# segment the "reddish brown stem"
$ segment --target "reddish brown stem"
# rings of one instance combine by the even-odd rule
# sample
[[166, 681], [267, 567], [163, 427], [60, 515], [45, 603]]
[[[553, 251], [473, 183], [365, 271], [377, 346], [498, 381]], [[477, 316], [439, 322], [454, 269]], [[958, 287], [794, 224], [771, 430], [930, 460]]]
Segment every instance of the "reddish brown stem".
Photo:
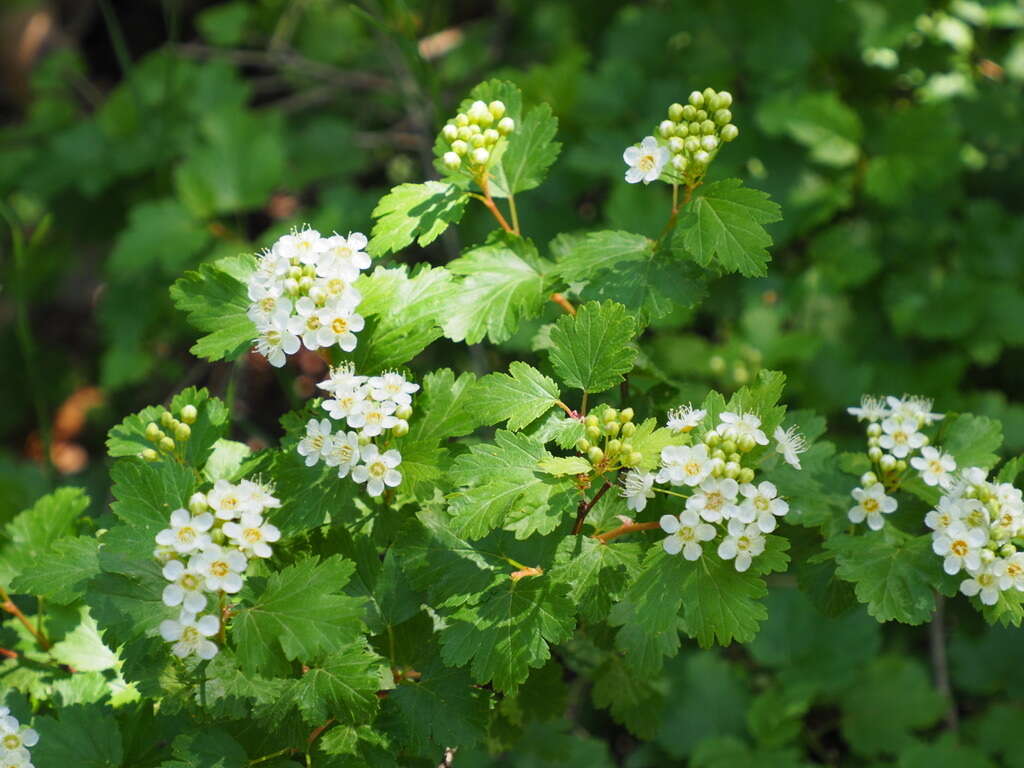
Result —
[[593, 536], [603, 543], [605, 543], [621, 536], [634, 532], [656, 529], [660, 527], [660, 523], [656, 521], [650, 522], [625, 524], [613, 530], [606, 533]]
[[494, 201], [489, 192], [489, 184], [487, 174], [483, 174], [478, 182], [483, 194], [480, 198], [483, 203], [493, 215], [504, 231], [514, 234], [518, 234], [508, 223]]
[[585, 499], [581, 500], [578, 510], [576, 522], [572, 531], [573, 535], [579, 535], [582, 531], [584, 522], [589, 512], [611, 486], [611, 482], [606, 480], [602, 486], [589, 502]]
[[562, 294], [557, 292], [550, 295], [550, 300], [556, 303], [570, 315], [576, 315], [576, 310], [572, 303]]
[[51, 645], [43, 632], [35, 627], [11, 599], [6, 590], [0, 587], [0, 607], [18, 619], [44, 650], [49, 650]]
[[307, 740], [307, 751], [322, 734], [327, 728], [335, 722], [335, 718], [330, 718], [324, 723], [313, 730], [310, 734]]

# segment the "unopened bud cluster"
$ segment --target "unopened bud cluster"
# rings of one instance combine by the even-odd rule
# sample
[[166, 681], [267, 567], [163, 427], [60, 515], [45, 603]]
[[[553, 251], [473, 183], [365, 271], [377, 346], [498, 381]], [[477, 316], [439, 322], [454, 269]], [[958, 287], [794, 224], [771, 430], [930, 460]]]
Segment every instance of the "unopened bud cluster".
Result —
[[931, 413], [932, 401], [922, 397], [905, 395], [901, 398], [890, 396], [881, 399], [864, 395], [859, 406], [848, 408], [848, 413], [867, 423], [867, 455], [873, 466], [872, 470], [861, 476], [860, 483], [851, 493], [857, 504], [849, 510], [848, 517], [854, 523], [866, 522], [872, 530], [880, 530], [884, 525], [883, 515], [896, 511], [899, 503], [888, 493], [899, 487], [910, 466], [917, 470], [925, 484], [948, 488], [957, 463], [951, 456], [929, 445], [930, 440], [921, 430], [942, 419], [944, 414]]
[[[788, 513], [789, 507], [771, 482], [756, 483], [756, 470], [749, 462], [755, 447], [769, 445], [770, 440], [761, 428], [761, 418], [754, 413], [722, 412], [715, 426], [706, 425], [707, 412], [686, 406], [669, 412], [667, 426], [674, 433], [689, 436], [697, 427], [705, 426], [701, 441], [669, 446], [661, 450], [659, 471], [655, 473], [632, 470], [624, 475], [622, 493], [630, 509], [641, 512], [657, 490], [655, 484], [665, 484], [690, 490], [690, 494], [668, 491], [673, 498], [685, 496], [684, 510], [676, 515], [663, 515], [659, 525], [668, 536], [663, 542], [664, 551], [672, 555], [681, 553], [688, 560], [696, 560], [703, 555], [703, 545], [721, 536], [716, 552], [722, 560], [732, 560], [737, 571], [747, 571], [754, 557], [764, 552], [766, 544], [765, 534], [775, 530], [778, 519]], [[796, 469], [800, 468], [799, 454], [805, 449], [804, 439], [793, 429], [786, 431], [779, 426], [774, 433], [776, 451]]]
[[442, 155], [442, 162], [447, 169], [453, 171], [466, 167], [475, 178], [488, 166], [495, 147], [499, 140], [511, 134], [516, 128], [515, 121], [506, 115], [506, 105], [498, 99], [487, 103], [477, 99], [465, 112], [460, 112], [443, 127], [441, 136], [450, 149]]
[[[270, 545], [281, 537], [279, 530], [263, 518], [267, 510], [280, 507], [281, 503], [266, 486], [246, 479], [235, 485], [221, 478], [208, 492], [192, 494], [187, 508], [176, 509], [170, 515], [170, 526], [156, 534], [155, 558], [163, 564], [163, 575], [168, 582], [161, 597], [165, 605], [178, 610], [177, 618], [162, 621], [159, 628], [162, 637], [171, 644], [172, 654], [182, 658], [193, 654], [202, 659], [210, 659], [218, 653], [218, 646], [211, 638], [220, 633], [225, 620], [226, 596], [240, 592], [250, 558], [268, 558], [273, 554]], [[208, 596], [218, 596], [212, 607]]]
[[39, 740], [38, 733], [33, 729], [20, 723], [15, 717], [11, 715], [9, 707], [0, 707], [0, 768], [33, 768], [29, 748], [35, 746]]
[[348, 363], [331, 370], [330, 377], [317, 385], [332, 396], [321, 403], [331, 418], [344, 423], [349, 429], [335, 432], [330, 419], [309, 419], [305, 437], [298, 443], [297, 452], [305, 458], [306, 466], [313, 466], [320, 461], [337, 469], [339, 479], [349, 476], [358, 484], [365, 483], [370, 496], [380, 496], [387, 487], [396, 487], [401, 483], [402, 475], [397, 469], [402, 459], [399, 450], [386, 448], [392, 437], [403, 437], [409, 430], [408, 420], [412, 415], [412, 394], [419, 390], [419, 385], [408, 381], [401, 373], [390, 371], [371, 377], [357, 374], [353, 365]]
[[163, 409], [159, 418], [159, 422], [150, 422], [146, 425], [144, 433], [146, 438], [156, 448], [147, 448], [140, 452], [139, 456], [147, 461], [159, 461], [161, 454], [174, 455], [180, 444], [188, 441], [191, 435], [191, 425], [198, 419], [198, 411], [194, 405], [188, 404], [181, 408], [177, 418], [168, 409]]
[[634, 449], [630, 439], [636, 431], [636, 426], [633, 422], [634, 412], [631, 407], [620, 410], [608, 407], [599, 416], [594, 414], [588, 415], [585, 420], [585, 437], [579, 439], [576, 444], [576, 449], [591, 462], [597, 474], [616, 470], [623, 467], [634, 467], [641, 463], [644, 455]]
[[670, 183], [692, 186], [699, 182], [723, 144], [734, 140], [739, 134], [738, 128], [732, 122], [732, 95], [727, 91], [716, 92], [712, 87], [690, 93], [687, 104], [674, 103], [668, 108], [667, 117], [658, 125], [655, 136], [648, 136], [637, 146], [627, 148], [623, 159], [630, 166], [626, 173], [626, 181], [633, 183], [641, 181], [648, 183], [658, 178], [667, 171]]

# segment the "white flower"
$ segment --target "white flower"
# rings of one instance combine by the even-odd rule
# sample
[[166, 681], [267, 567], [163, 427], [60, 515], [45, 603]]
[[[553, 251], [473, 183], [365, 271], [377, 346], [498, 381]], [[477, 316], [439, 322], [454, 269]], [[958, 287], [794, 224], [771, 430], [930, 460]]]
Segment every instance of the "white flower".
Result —
[[325, 448], [324, 459], [326, 466], [338, 467], [338, 478], [345, 478], [358, 462], [362, 451], [359, 441], [359, 437], [356, 432], [350, 431], [346, 433], [338, 433], [333, 436], [330, 446]]
[[756, 522], [757, 527], [763, 532], [768, 533], [774, 530], [777, 524], [775, 518], [786, 515], [789, 509], [787, 502], [777, 497], [778, 493], [776, 486], [770, 482], [765, 481], [756, 486], [752, 484], [745, 484], [740, 487], [740, 491], [745, 498], [740, 507], [741, 514], [736, 517], [744, 523]]
[[925, 524], [933, 530], [939, 533], [944, 532], [963, 517], [964, 511], [960, 501], [947, 496], [941, 496], [936, 509], [928, 512], [925, 517]]
[[393, 449], [380, 454], [377, 446], [372, 443], [362, 448], [361, 457], [364, 463], [352, 468], [351, 475], [354, 482], [367, 484], [367, 492], [374, 497], [381, 495], [386, 487], [397, 487], [401, 482], [402, 478], [401, 473], [394, 469], [401, 464], [401, 455], [398, 451]]
[[[0, 768], [35, 768], [31, 762], [29, 750], [24, 748], [20, 748], [15, 750], [6, 750], [0, 749]], [[0, 737], [0, 746], [4, 740]]]
[[880, 421], [888, 416], [889, 412], [883, 403], [875, 397], [864, 395], [861, 399], [860, 407], [851, 407], [847, 408], [847, 412], [855, 417], [860, 421], [867, 421], [871, 423]]
[[701, 521], [695, 512], [685, 511], [678, 516], [668, 515], [663, 515], [660, 520], [660, 528], [670, 535], [663, 541], [663, 547], [666, 553], [673, 555], [681, 552], [686, 560], [695, 561], [702, 555], [702, 547], [701, 542], [712, 540], [716, 534], [714, 527]]
[[223, 529], [224, 534], [243, 552], [261, 558], [268, 558], [273, 554], [269, 544], [277, 541], [281, 538], [279, 529], [263, 520], [260, 514], [253, 512], [245, 512], [238, 523], [232, 521], [224, 524]]
[[319, 314], [321, 329], [317, 336], [320, 347], [327, 347], [336, 344], [344, 351], [351, 352], [357, 345], [357, 338], [355, 334], [365, 327], [364, 317], [354, 312], [354, 306], [344, 299], [332, 299], [321, 309]]
[[351, 427], [360, 429], [363, 435], [369, 437], [380, 435], [384, 430], [393, 428], [400, 421], [393, 415], [398, 406], [392, 401], [376, 402], [372, 400], [364, 400], [359, 408], [349, 414], [348, 423]]
[[319, 420], [311, 419], [307, 422], [307, 429], [305, 437], [297, 444], [296, 451], [305, 458], [305, 465], [311, 467], [321, 460], [332, 447], [332, 426], [330, 420], [326, 419]]
[[740, 512], [736, 502], [739, 486], [735, 479], [727, 478], [721, 478], [707, 477], [700, 483], [699, 488], [691, 497], [686, 500], [686, 509], [695, 512], [708, 522], [717, 522], [723, 519], [728, 519]]
[[193, 517], [187, 510], [178, 508], [170, 514], [170, 528], [163, 530], [156, 534], [155, 539], [158, 545], [173, 547], [175, 552], [183, 554], [195, 551], [209, 543], [210, 537], [206, 532], [213, 526], [214, 518], [210, 513], [204, 513]]
[[318, 383], [318, 387], [332, 394], [340, 392], [348, 392], [354, 390], [361, 390], [367, 382], [366, 376], [356, 374], [354, 365], [350, 362], [346, 362], [330, 370], [329, 377], [323, 381]]
[[219, 620], [214, 616], [209, 614], [198, 618], [193, 614], [183, 611], [177, 620], [165, 620], [160, 625], [159, 630], [165, 641], [174, 643], [171, 651], [177, 656], [183, 658], [193, 653], [203, 659], [211, 659], [219, 652], [216, 644], [206, 639], [218, 633], [219, 627]]
[[636, 470], [630, 470], [624, 474], [622, 481], [622, 487], [619, 494], [626, 499], [627, 507], [636, 512], [641, 512], [646, 508], [647, 500], [656, 496], [653, 487], [655, 477], [653, 473]]
[[987, 542], [987, 535], [977, 529], [968, 529], [961, 523], [955, 523], [941, 533], [934, 534], [932, 548], [936, 555], [944, 556], [944, 569], [950, 576], [957, 573], [963, 568], [972, 573], [981, 567], [981, 549]]
[[1008, 590], [1015, 587], [1018, 591], [1024, 591], [1024, 553], [1015, 553], [1005, 560], [1003, 563], [999, 577], [999, 586], [1001, 590]]
[[992, 563], [977, 571], [973, 576], [962, 581], [960, 585], [960, 592], [969, 597], [979, 596], [982, 603], [986, 605], [994, 605], [999, 599], [999, 590], [1000, 575], [997, 563]]
[[364, 386], [359, 386], [345, 389], [340, 387], [335, 390], [335, 397], [323, 401], [321, 405], [329, 414], [332, 418], [338, 420], [347, 419], [353, 414], [360, 411], [367, 399], [368, 393]]
[[658, 179], [670, 156], [668, 148], [664, 146], [659, 146], [654, 136], [647, 136], [642, 141], [639, 147], [633, 146], [626, 148], [623, 154], [624, 161], [630, 166], [625, 174], [625, 180], [629, 183], [636, 183], [642, 181], [647, 184]]
[[769, 441], [764, 432], [760, 429], [761, 421], [759, 417], [754, 414], [736, 413], [726, 411], [720, 414], [721, 423], [716, 430], [724, 439], [740, 440], [745, 437], [750, 437], [756, 444], [767, 445]]
[[959, 506], [962, 512], [960, 520], [968, 530], [976, 530], [986, 535], [987, 537], [991, 522], [989, 511], [983, 503], [976, 499], [962, 499]]
[[230, 520], [235, 519], [244, 512], [253, 511], [260, 511], [251, 493], [243, 493], [240, 488], [224, 479], [219, 479], [207, 494], [207, 502], [217, 518], [223, 520]]
[[925, 445], [926, 441], [925, 436], [916, 430], [916, 424], [891, 417], [884, 419], [881, 425], [883, 433], [879, 438], [879, 446], [883, 449], [889, 451], [895, 458], [905, 458], [911, 452]]
[[370, 379], [368, 384], [372, 398], [379, 401], [389, 400], [400, 406], [411, 404], [411, 395], [420, 389], [418, 384], [408, 382], [402, 374], [392, 371]]
[[[27, 752], [26, 748], [35, 746], [39, 739], [38, 734], [34, 729], [21, 725], [15, 717], [8, 715], [9, 709], [4, 707], [5, 712], [0, 718], [0, 753], [5, 751], [19, 756], [24, 749], [27, 760]], [[0, 754], [0, 758], [7, 758], [7, 755]]]
[[317, 230], [307, 228], [300, 231], [294, 231], [290, 234], [282, 236], [274, 245], [274, 250], [289, 259], [295, 259], [304, 264], [315, 264], [319, 256], [321, 235]]
[[722, 541], [717, 550], [718, 556], [724, 560], [735, 559], [734, 565], [738, 572], [744, 572], [749, 569], [753, 557], [762, 554], [765, 548], [765, 539], [761, 530], [756, 524], [744, 524], [740, 519], [731, 519], [728, 525], [728, 534]]
[[923, 480], [927, 485], [948, 488], [952, 485], [953, 479], [950, 473], [956, 469], [956, 461], [951, 455], [943, 453], [931, 446], [924, 446], [921, 450], [921, 456], [910, 459], [910, 465], [919, 471]]
[[295, 354], [300, 349], [300, 340], [289, 328], [289, 315], [279, 310], [276, 314], [257, 324], [258, 336], [255, 343], [256, 351], [265, 357], [273, 367], [282, 367], [285, 363], [287, 355]]
[[324, 314], [311, 296], [303, 296], [295, 304], [295, 314], [288, 319], [288, 330], [301, 338], [303, 345], [310, 350], [315, 350], [333, 343], [335, 335], [324, 323]]
[[783, 456], [784, 460], [795, 469], [801, 470], [801, 463], [798, 455], [805, 452], [807, 447], [805, 438], [799, 432], [798, 427], [794, 425], [787, 430], [783, 430], [781, 426], [776, 427], [773, 436], [777, 443], [776, 451]]
[[[266, 288], [276, 285], [282, 285], [292, 265], [289, 259], [285, 256], [275, 247], [270, 250], [266, 250], [260, 255], [255, 272], [249, 277], [248, 287], [260, 286]], [[250, 292], [250, 298], [256, 300], [254, 296]]]
[[211, 544], [201, 553], [193, 557], [189, 565], [204, 577], [206, 589], [213, 592], [221, 590], [228, 593], [237, 593], [242, 587], [242, 578], [240, 574], [246, 570], [247, 560], [243, 553], [235, 549], [230, 549]]
[[169, 607], [182, 606], [184, 610], [194, 614], [198, 613], [206, 607], [207, 599], [203, 592], [205, 578], [191, 564], [187, 566], [179, 560], [171, 560], [163, 567], [163, 577], [172, 583], [167, 585], [164, 590], [162, 596], [163, 603]]
[[672, 431], [676, 433], [687, 433], [699, 425], [706, 415], [706, 410], [695, 409], [689, 404], [670, 410], [667, 414], [667, 421], [666, 426]]
[[367, 269], [371, 263], [370, 256], [363, 251], [369, 241], [362, 233], [354, 232], [347, 238], [337, 234], [321, 240], [318, 244], [320, 255], [317, 265], [317, 274], [323, 277], [336, 277], [350, 283], [358, 278], [360, 271]]
[[662, 449], [661, 454], [661, 468], [656, 477], [656, 483], [668, 482], [675, 486], [684, 485], [695, 486], [700, 484], [710, 473], [713, 466], [709, 458], [706, 445], [700, 443], [696, 446], [669, 446]]
[[933, 401], [925, 397], [904, 395], [903, 399], [892, 396], [887, 396], [886, 400], [892, 418], [907, 423], [915, 428], [926, 425], [942, 419], [944, 415], [930, 412]]
[[879, 530], [885, 525], [881, 514], [889, 514], [895, 511], [898, 505], [895, 499], [885, 494], [884, 486], [877, 482], [865, 488], [854, 488], [851, 494], [858, 504], [850, 509], [848, 513], [849, 520], [854, 523], [860, 523], [866, 519], [869, 528], [873, 530]]
[[241, 481], [238, 485], [239, 497], [243, 508], [247, 511], [262, 513], [265, 509], [277, 508], [281, 507], [281, 501], [272, 495], [272, 487], [246, 479]]
[[247, 312], [248, 317], [257, 325], [267, 322], [276, 315], [280, 314], [286, 317], [290, 315], [292, 307], [292, 300], [282, 294], [283, 286], [279, 284], [267, 285], [250, 285], [248, 291], [249, 298], [253, 302]]

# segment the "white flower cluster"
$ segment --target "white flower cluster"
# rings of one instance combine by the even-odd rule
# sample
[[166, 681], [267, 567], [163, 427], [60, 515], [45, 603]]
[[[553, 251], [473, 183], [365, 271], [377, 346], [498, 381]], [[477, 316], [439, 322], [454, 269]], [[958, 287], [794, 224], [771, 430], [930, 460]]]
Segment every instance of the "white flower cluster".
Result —
[[35, 746], [39, 740], [38, 733], [34, 730], [19, 723], [17, 719], [11, 715], [8, 707], [0, 707], [0, 768], [33, 768], [29, 748]]
[[901, 399], [890, 395], [882, 399], [864, 395], [859, 406], [848, 408], [848, 412], [860, 421], [867, 421], [868, 457], [875, 468], [861, 476], [860, 485], [850, 492], [857, 504], [848, 511], [848, 518], [855, 523], [866, 522], [872, 530], [880, 530], [884, 525], [883, 515], [896, 511], [899, 503], [885, 491], [897, 487], [908, 466], [918, 471], [923, 481], [929, 485], [949, 489], [956, 466], [954, 458], [929, 445], [929, 438], [920, 431], [942, 419], [944, 415], [931, 412], [932, 401], [922, 397], [904, 395]]
[[[714, 540], [720, 532], [725, 533], [717, 548], [717, 555], [724, 560], [733, 560], [736, 570], [742, 572], [750, 567], [752, 559], [764, 551], [766, 543], [764, 535], [776, 529], [777, 519], [787, 514], [790, 505], [779, 496], [776, 485], [767, 481], [755, 483], [755, 469], [743, 466], [744, 456], [759, 445], [768, 445], [770, 440], [761, 428], [761, 419], [753, 413], [722, 412], [715, 428], [707, 431], [700, 443], [662, 448], [660, 469], [656, 474], [632, 470], [624, 476], [622, 493], [630, 509], [641, 512], [656, 492], [655, 483], [687, 488], [690, 494], [664, 490], [668, 495], [685, 498], [685, 509], [677, 515], [663, 515], [659, 525], [668, 536], [663, 542], [664, 551], [673, 555], [681, 553], [688, 561], [702, 557], [704, 543]], [[795, 468], [800, 469], [799, 455], [807, 446], [794, 427], [787, 431], [779, 427], [774, 434], [776, 449]], [[688, 406], [668, 412], [668, 427], [676, 432], [689, 433], [706, 418], [706, 412]]]
[[331, 396], [321, 404], [332, 419], [344, 422], [350, 429], [334, 432], [330, 419], [312, 419], [308, 422], [306, 436], [298, 443], [297, 450], [309, 467], [321, 461], [330, 467], [337, 467], [339, 479], [350, 475], [357, 484], [365, 483], [370, 496], [380, 496], [387, 487], [397, 487], [403, 478], [398, 470], [402, 457], [396, 449], [382, 450], [374, 439], [388, 440], [408, 433], [408, 420], [412, 414], [412, 394], [419, 390], [419, 385], [408, 381], [401, 373], [391, 371], [372, 377], [357, 374], [351, 362], [331, 370], [329, 378], [317, 385]]
[[307, 228], [281, 237], [260, 256], [257, 268], [248, 280], [248, 296], [252, 303], [247, 314], [259, 330], [254, 348], [276, 367], [283, 366], [287, 355], [295, 354], [303, 344], [309, 351], [339, 345], [343, 351], [352, 351], [357, 345], [356, 333], [364, 328], [364, 318], [355, 312], [363, 297], [353, 286], [361, 271], [368, 269], [372, 261], [364, 249], [369, 241], [361, 232], [323, 237], [315, 230]]
[[1009, 483], [999, 483], [986, 480], [986, 470], [975, 467], [964, 469], [957, 481], [952, 483], [939, 501], [937, 507], [926, 515], [925, 524], [933, 530], [933, 551], [943, 558], [944, 571], [952, 575], [964, 571], [967, 576], [960, 584], [960, 591], [967, 596], [978, 596], [983, 604], [992, 605], [998, 601], [1000, 592], [1012, 589], [1024, 591], [1024, 553], [1019, 552], [1011, 540], [1024, 535], [1024, 499], [1021, 491]]
[[[248, 480], [233, 484], [221, 478], [206, 494], [196, 493], [189, 499], [189, 509], [178, 508], [170, 514], [170, 527], [159, 532], [155, 538], [158, 545], [153, 555], [164, 564], [163, 574], [168, 583], [161, 598], [166, 606], [181, 609], [178, 618], [163, 621], [159, 628], [164, 640], [173, 643], [172, 652], [181, 658], [193, 654], [209, 660], [218, 653], [217, 645], [210, 639], [220, 631], [221, 620], [216, 613], [200, 614], [209, 607], [209, 594], [222, 595], [235, 594], [241, 589], [249, 558], [269, 558], [272, 553], [270, 544], [280, 539], [279, 529], [264, 520], [265, 511], [282, 505], [264, 485]], [[221, 607], [215, 604], [212, 610], [217, 611]]]

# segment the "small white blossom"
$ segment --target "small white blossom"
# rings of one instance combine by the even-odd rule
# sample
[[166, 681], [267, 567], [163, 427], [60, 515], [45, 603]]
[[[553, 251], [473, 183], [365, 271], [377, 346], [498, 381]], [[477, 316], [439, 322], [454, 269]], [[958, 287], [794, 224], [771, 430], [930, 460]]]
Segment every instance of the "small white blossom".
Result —
[[801, 470], [801, 463], [798, 455], [805, 452], [807, 447], [805, 438], [800, 433], [795, 425], [784, 431], [781, 426], [776, 427], [773, 436], [777, 443], [776, 451], [783, 456], [784, 460], [795, 469]]
[[655, 480], [654, 473], [631, 470], [624, 473], [620, 495], [626, 499], [627, 508], [636, 512], [641, 512], [646, 508], [648, 499], [654, 498], [655, 494], [653, 487]]
[[639, 147], [633, 146], [626, 148], [622, 157], [629, 167], [625, 174], [625, 180], [629, 183], [636, 183], [642, 181], [647, 184], [659, 178], [665, 165], [669, 161], [670, 153], [667, 147], [659, 145], [653, 136], [647, 136], [641, 142]]
[[270, 286], [262, 285], [250, 285], [248, 291], [249, 298], [253, 302], [247, 312], [248, 317], [258, 326], [269, 321], [275, 316], [279, 314], [286, 318], [291, 313], [292, 301], [287, 297], [282, 295], [283, 285], [275, 284]]
[[305, 437], [297, 444], [296, 451], [305, 458], [305, 466], [312, 466], [325, 457], [332, 447], [332, 423], [327, 419], [318, 420], [310, 419], [307, 423], [307, 429]]
[[867, 520], [868, 527], [873, 530], [879, 530], [884, 526], [883, 514], [889, 514], [895, 511], [898, 505], [895, 499], [885, 494], [884, 486], [880, 483], [875, 483], [865, 488], [854, 488], [850, 495], [859, 503], [848, 511], [848, 519], [855, 524]]
[[883, 434], [879, 438], [879, 446], [883, 449], [888, 451], [895, 457], [899, 459], [905, 458], [910, 453], [924, 446], [927, 440], [925, 436], [917, 431], [914, 423], [890, 417], [883, 420], [882, 425]]
[[1014, 588], [1020, 591], [1024, 591], [1024, 553], [1015, 553], [1004, 561], [999, 578], [999, 588], [1004, 591]]
[[706, 417], [706, 411], [701, 409], [695, 409], [689, 404], [672, 410], [667, 413], [667, 421], [666, 426], [672, 431], [676, 433], [686, 433], [692, 431]]
[[207, 599], [203, 592], [205, 581], [203, 575], [190, 565], [186, 566], [181, 560], [171, 560], [164, 567], [162, 572], [165, 579], [172, 582], [165, 587], [162, 596], [163, 603], [170, 607], [181, 606], [190, 613], [197, 614], [206, 607]]
[[735, 479], [707, 477], [700, 484], [698, 488], [691, 497], [686, 500], [686, 509], [698, 513], [706, 522], [717, 522], [724, 519], [730, 519], [740, 511], [736, 503], [739, 487]]
[[756, 486], [752, 484], [745, 484], [740, 487], [740, 491], [745, 498], [740, 506], [741, 514], [736, 517], [744, 523], [754, 523], [763, 532], [768, 533], [774, 530], [777, 524], [776, 518], [786, 515], [789, 510], [788, 503], [778, 497], [778, 492], [776, 486], [770, 482], [765, 481]]
[[371, 378], [368, 383], [372, 399], [380, 401], [392, 401], [398, 406], [411, 405], [411, 395], [420, 389], [418, 384], [408, 382], [402, 374], [392, 371]]
[[358, 409], [349, 414], [348, 423], [351, 427], [361, 429], [363, 436], [372, 437], [382, 434], [384, 430], [390, 429], [397, 425], [398, 419], [393, 415], [397, 407], [393, 401], [381, 401], [365, 400]]
[[985, 566], [960, 583], [960, 592], [969, 597], [978, 596], [984, 605], [993, 605], [998, 602], [1000, 589], [1000, 574], [997, 562]]
[[861, 399], [860, 407], [851, 407], [847, 408], [847, 412], [855, 417], [860, 421], [866, 421], [873, 423], [880, 421], [887, 417], [889, 413], [883, 402], [874, 397], [865, 395]]
[[243, 513], [250, 511], [260, 511], [255, 505], [255, 501], [250, 493], [243, 493], [240, 488], [224, 479], [219, 479], [207, 494], [207, 502], [217, 518], [223, 520], [230, 520], [235, 519]]
[[925, 517], [925, 524], [934, 531], [940, 533], [944, 532], [954, 524], [959, 522], [964, 515], [960, 500], [955, 499], [945, 495], [940, 498], [936, 509], [929, 511]]
[[760, 428], [761, 420], [757, 415], [749, 413], [736, 413], [727, 411], [720, 414], [721, 423], [716, 430], [724, 439], [740, 440], [745, 437], [751, 438], [756, 444], [767, 445], [769, 441], [766, 435]]
[[372, 443], [362, 448], [361, 457], [364, 463], [353, 468], [351, 474], [352, 480], [359, 484], [366, 483], [368, 493], [372, 496], [380, 496], [386, 487], [396, 487], [401, 483], [402, 477], [400, 472], [396, 468], [401, 464], [401, 455], [398, 451], [393, 449], [380, 454], [377, 446]]
[[361, 271], [367, 269], [371, 263], [370, 256], [363, 251], [369, 241], [362, 233], [354, 232], [347, 238], [337, 234], [323, 239], [319, 242], [319, 258], [317, 262], [317, 273], [323, 277], [336, 277], [350, 283], [357, 279]]
[[666, 553], [674, 555], [681, 553], [686, 560], [695, 561], [702, 555], [702, 542], [711, 540], [716, 536], [714, 527], [702, 521], [694, 511], [685, 511], [677, 516], [669, 515], [663, 515], [660, 520], [660, 528], [670, 535], [663, 542], [663, 547]]
[[239, 498], [244, 509], [248, 511], [260, 513], [267, 509], [281, 507], [281, 501], [271, 494], [272, 488], [245, 478], [238, 485]]
[[281, 367], [285, 364], [286, 356], [298, 352], [300, 345], [299, 337], [289, 330], [289, 316], [283, 312], [279, 311], [257, 325], [258, 334], [255, 346], [257, 352], [265, 357], [272, 366]]
[[183, 554], [195, 551], [205, 546], [210, 540], [208, 533], [214, 522], [213, 516], [207, 512], [194, 517], [186, 509], [176, 509], [170, 515], [170, 528], [163, 530], [156, 534], [155, 540], [158, 545], [172, 547], [175, 552]]
[[963, 568], [972, 573], [981, 567], [981, 549], [987, 542], [987, 535], [977, 529], [968, 529], [961, 523], [954, 523], [944, 532], [935, 534], [933, 539], [932, 548], [935, 553], [944, 557], [944, 569], [950, 576], [957, 573]]
[[740, 519], [731, 519], [728, 525], [728, 534], [719, 545], [717, 552], [718, 556], [724, 560], [734, 560], [735, 569], [739, 572], [744, 572], [749, 569], [753, 558], [763, 553], [765, 546], [765, 539], [761, 529], [755, 524], [744, 524]]
[[320, 347], [327, 347], [336, 344], [344, 351], [351, 352], [357, 345], [357, 338], [355, 334], [364, 329], [365, 323], [363, 317], [355, 312], [353, 306], [343, 299], [334, 299], [326, 304], [319, 313], [321, 328], [317, 338]]
[[282, 236], [274, 245], [274, 249], [283, 256], [291, 260], [297, 260], [303, 264], [315, 264], [320, 252], [320, 243], [321, 237], [319, 231], [309, 228], [299, 231], [294, 231], [290, 234]]
[[330, 446], [325, 449], [324, 460], [327, 466], [338, 468], [338, 478], [344, 478], [359, 461], [362, 451], [357, 433], [350, 431], [346, 433], [339, 432], [333, 436]]
[[[29, 759], [27, 749], [36, 745], [39, 739], [38, 733], [33, 729], [23, 725], [14, 717], [9, 714], [9, 708], [0, 708], [0, 749], [0, 759], [7, 759], [14, 760], [21, 757], [25, 762]], [[27, 765], [30, 763], [24, 762], [20, 765]]]
[[656, 482], [662, 483], [668, 482], [675, 486], [685, 485], [694, 486], [698, 485], [711, 473], [713, 465], [708, 454], [707, 448], [703, 443], [695, 446], [669, 446], [662, 449], [661, 454], [661, 468], [656, 477]]
[[912, 458], [910, 462], [911, 466], [919, 471], [926, 485], [947, 488], [952, 485], [953, 479], [951, 474], [956, 468], [956, 461], [951, 455], [943, 453], [931, 446], [924, 446], [921, 450], [921, 456]]
[[172, 653], [181, 658], [194, 654], [203, 659], [211, 659], [219, 652], [216, 644], [207, 639], [219, 631], [219, 621], [214, 615], [206, 615], [199, 618], [184, 610], [177, 620], [166, 620], [160, 623], [159, 631], [165, 641], [173, 643]]
[[206, 589], [213, 592], [222, 590], [228, 593], [236, 593], [242, 588], [242, 578], [240, 574], [245, 571], [248, 563], [244, 554], [236, 549], [225, 548], [211, 544], [204, 551], [193, 557], [190, 566], [204, 577]]
[[[23, 747], [15, 750], [8, 750], [0, 749], [0, 768], [34, 768], [29, 751]], [[0, 737], [0, 745], [4, 740]]]
[[318, 387], [335, 396], [338, 392], [348, 392], [356, 390], [362, 392], [368, 380], [367, 376], [356, 374], [354, 365], [349, 362], [332, 368], [327, 379], [318, 383]]
[[278, 528], [269, 523], [265, 522], [260, 514], [253, 512], [247, 512], [242, 515], [238, 523], [232, 521], [224, 524], [223, 529], [224, 534], [244, 553], [261, 558], [268, 558], [273, 554], [269, 544], [280, 540], [280, 532]]

